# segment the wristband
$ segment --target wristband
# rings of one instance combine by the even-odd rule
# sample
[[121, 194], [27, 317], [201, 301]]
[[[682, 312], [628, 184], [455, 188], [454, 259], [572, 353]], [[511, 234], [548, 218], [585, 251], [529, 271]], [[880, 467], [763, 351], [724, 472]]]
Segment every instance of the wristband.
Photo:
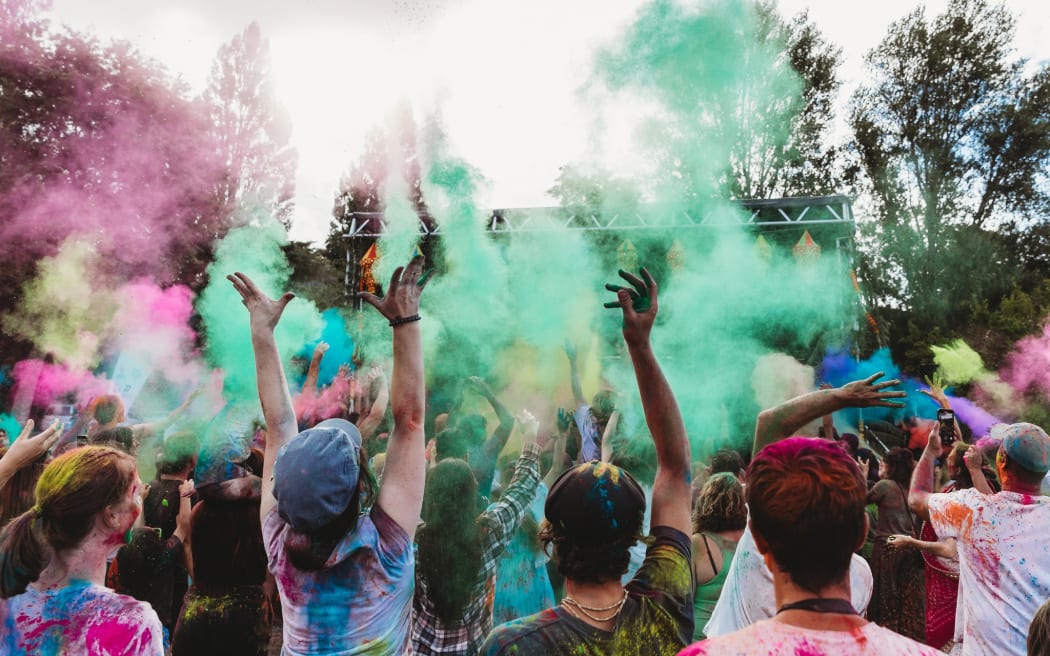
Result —
[[390, 320], [389, 325], [393, 327], [417, 321], [421, 319], [420, 315], [415, 314], [410, 316], [404, 317], [396, 317]]

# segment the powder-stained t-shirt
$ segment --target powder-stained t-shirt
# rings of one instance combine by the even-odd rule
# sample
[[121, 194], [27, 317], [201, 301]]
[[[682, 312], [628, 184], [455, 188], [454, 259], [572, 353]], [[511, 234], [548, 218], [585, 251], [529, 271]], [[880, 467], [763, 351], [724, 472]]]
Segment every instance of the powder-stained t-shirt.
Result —
[[1050, 497], [1036, 497], [1010, 492], [985, 495], [973, 488], [947, 494], [933, 494], [929, 499], [931, 523], [940, 538], [957, 538], [960, 573], [960, 601], [963, 624], [963, 656], [994, 654], [998, 656], [1025, 655], [1028, 629], [1035, 612], [1050, 595]]
[[160, 656], [164, 655], [163, 630], [157, 615], [149, 605], [101, 586], [85, 582], [43, 592], [29, 588], [22, 594], [0, 601], [0, 653], [13, 656]]
[[941, 656], [940, 651], [907, 638], [873, 623], [868, 623], [851, 631], [834, 631], [807, 629], [786, 624], [769, 618], [731, 634], [697, 643], [681, 651], [678, 656], [769, 656], [792, 655], [821, 656]]
[[480, 652], [482, 656], [529, 656], [535, 654], [579, 656], [674, 654], [691, 640], [693, 626], [692, 615], [693, 582], [690, 561], [690, 538], [671, 527], [657, 526], [652, 531], [653, 542], [648, 549], [646, 559], [635, 577], [627, 586], [628, 596], [612, 631], [606, 631], [592, 626], [575, 617], [561, 606], [498, 627], [489, 635]]
[[263, 521], [263, 537], [269, 561], [269, 568], [276, 578], [282, 604], [285, 656], [330, 655], [346, 656], [364, 654], [371, 656], [402, 654], [407, 649], [414, 582], [414, 552], [408, 534], [376, 504], [368, 515], [360, 516], [355, 530], [347, 534], [336, 546], [321, 570], [302, 571], [290, 563], [284, 549], [285, 538], [291, 528], [278, 515], [275, 507]]

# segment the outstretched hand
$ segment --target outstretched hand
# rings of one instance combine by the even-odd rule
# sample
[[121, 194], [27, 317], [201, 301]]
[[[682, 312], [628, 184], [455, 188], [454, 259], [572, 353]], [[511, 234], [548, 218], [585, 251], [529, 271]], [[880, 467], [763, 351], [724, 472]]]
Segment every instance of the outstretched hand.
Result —
[[941, 376], [936, 374], [932, 377], [925, 377], [926, 382], [929, 387], [929, 390], [920, 390], [920, 392], [935, 401], [941, 408], [950, 408], [951, 406], [944, 389], [945, 385]]
[[38, 435], [30, 437], [34, 424], [33, 420], [28, 420], [24, 426], [20, 434], [4, 454], [3, 460], [10, 464], [12, 473], [29, 464], [47, 452], [58, 440], [61, 435], [61, 425], [57, 419], [45, 430]]
[[968, 470], [972, 472], [981, 470], [984, 462], [983, 454], [980, 449], [974, 446], [966, 450], [966, 451], [963, 455], [964, 463]]
[[359, 296], [375, 308], [387, 319], [392, 320], [410, 317], [418, 314], [420, 296], [432, 272], [423, 273], [424, 257], [416, 256], [407, 267], [398, 267], [393, 273], [385, 296], [381, 298], [367, 292], [360, 292]]
[[880, 371], [863, 380], [851, 382], [840, 388], [845, 396], [847, 407], [880, 407], [901, 408], [906, 407], [904, 403], [890, 400], [897, 398], [904, 398], [907, 394], [903, 391], [887, 391], [887, 388], [900, 384], [900, 380], [896, 379], [879, 382], [874, 382], [886, 374]]
[[605, 308], [621, 308], [623, 313], [623, 336], [628, 343], [643, 343], [648, 341], [650, 332], [658, 311], [657, 284], [648, 270], [643, 267], [640, 271], [642, 279], [624, 270], [619, 271], [619, 276], [629, 283], [631, 287], [609, 284], [605, 285], [606, 289], [616, 293], [617, 301], [604, 303]]
[[577, 360], [577, 348], [571, 341], [567, 340], [563, 343], [563, 348], [570, 362], [573, 363]]
[[287, 304], [294, 298], [294, 294], [287, 292], [277, 299], [270, 299], [245, 273], [236, 272], [227, 276], [242, 299], [242, 303], [247, 307], [250, 317], [250, 322], [252, 329], [264, 329], [272, 332], [279, 321]]

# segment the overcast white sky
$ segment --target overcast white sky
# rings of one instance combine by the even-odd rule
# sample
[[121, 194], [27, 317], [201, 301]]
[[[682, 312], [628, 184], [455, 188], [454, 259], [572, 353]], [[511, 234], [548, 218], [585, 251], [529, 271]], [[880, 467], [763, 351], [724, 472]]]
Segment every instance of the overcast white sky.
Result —
[[[212, 0], [93, 0], [53, 0], [54, 19], [101, 36], [126, 39], [182, 77], [196, 92], [204, 86], [216, 49], [255, 19], [270, 40], [277, 92], [293, 119], [293, 140], [298, 150], [297, 203], [291, 238], [316, 242], [325, 238], [338, 177], [358, 155], [366, 134], [400, 100], [408, 99], [419, 112], [440, 108], [453, 150], [480, 168], [490, 183], [482, 204], [494, 207], [546, 205], [559, 167], [587, 153], [587, 115], [574, 94], [587, 75], [592, 52], [623, 29], [644, 0]], [[791, 15], [806, 8], [827, 37], [842, 47], [845, 61], [840, 73], [846, 96], [863, 76], [863, 55], [882, 38], [889, 23], [918, 6], [916, 0], [780, 0], [781, 12]], [[1050, 3], [1045, 0], [1007, 0], [1006, 5], [1020, 17], [1016, 44], [1019, 54], [1035, 61], [1050, 61]], [[927, 1], [928, 13], [940, 13], [947, 0]]]

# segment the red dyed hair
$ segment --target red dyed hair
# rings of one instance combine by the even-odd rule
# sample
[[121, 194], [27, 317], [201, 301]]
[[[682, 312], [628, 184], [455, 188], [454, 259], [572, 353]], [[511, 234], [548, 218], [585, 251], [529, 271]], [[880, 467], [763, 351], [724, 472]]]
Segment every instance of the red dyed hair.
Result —
[[765, 544], [780, 570], [788, 574], [796, 585], [815, 593], [840, 580], [847, 574], [852, 554], [866, 535], [865, 511], [866, 485], [858, 467], [848, 454], [835, 443], [820, 439], [795, 437], [767, 446], [753, 460], [748, 471], [746, 493], [753, 529], [757, 542]]

